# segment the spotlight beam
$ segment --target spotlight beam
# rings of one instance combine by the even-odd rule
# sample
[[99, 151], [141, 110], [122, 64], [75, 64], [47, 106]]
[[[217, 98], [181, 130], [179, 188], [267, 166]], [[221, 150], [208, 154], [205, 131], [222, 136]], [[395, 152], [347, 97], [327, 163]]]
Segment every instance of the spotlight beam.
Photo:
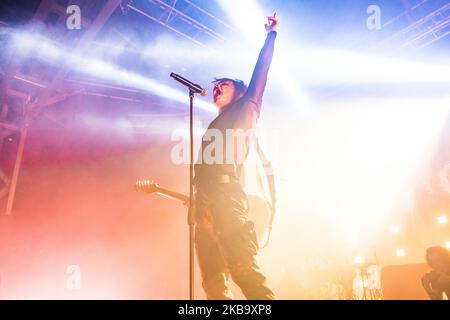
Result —
[[[116, 84], [128, 86], [138, 89], [175, 101], [185, 103], [186, 101], [186, 93], [160, 83], [156, 80], [134, 73], [132, 73], [119, 67], [100, 60], [93, 57], [87, 56], [83, 53], [75, 51], [70, 51], [59, 47], [46, 38], [33, 36], [26, 33], [13, 33], [15, 43], [25, 49], [30, 53], [35, 53], [38, 57], [51, 64], [58, 65], [64, 63], [69, 69], [101, 79], [115, 82]], [[215, 109], [211, 104], [199, 99], [196, 103], [196, 107], [200, 108], [206, 111], [213, 112]]]
[[302, 77], [307, 83], [316, 84], [389, 84], [432, 83], [443, 83], [450, 82], [450, 67], [447, 65], [384, 56], [380, 56], [333, 48], [319, 47], [309, 47], [305, 48], [293, 47], [289, 50], [295, 58], [287, 60], [294, 70], [298, 72], [302, 72]]

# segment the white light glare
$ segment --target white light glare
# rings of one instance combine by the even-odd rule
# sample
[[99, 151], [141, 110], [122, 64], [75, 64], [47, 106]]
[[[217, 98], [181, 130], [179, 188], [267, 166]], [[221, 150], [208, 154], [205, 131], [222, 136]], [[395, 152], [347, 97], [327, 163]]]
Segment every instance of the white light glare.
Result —
[[448, 220], [446, 215], [442, 215], [438, 217], [437, 216], [437, 220], [438, 224], [445, 224], [449, 221]]
[[363, 264], [364, 262], [364, 258], [360, 256], [359, 256], [355, 258], [354, 261], [355, 264]]
[[398, 249], [396, 252], [396, 256], [398, 257], [402, 257], [406, 256], [406, 251], [403, 249]]
[[[265, 15], [257, 0], [247, 0], [239, 2], [239, 8], [237, 8], [235, 2], [227, 0], [219, 0], [219, 4], [229, 17], [234, 24], [244, 36], [251, 47], [255, 48], [260, 46], [260, 39], [263, 39], [265, 32], [264, 23], [267, 23], [267, 17], [275, 12], [270, 12]], [[294, 75], [292, 70], [285, 65], [290, 59], [291, 53], [287, 48], [283, 48], [283, 43], [281, 43], [281, 48], [276, 49], [278, 57], [277, 60], [283, 63], [273, 63], [274, 74], [282, 87], [292, 106], [296, 106], [299, 110], [308, 111], [308, 100], [302, 89], [298, 80]]]
[[318, 47], [303, 47], [297, 48], [293, 47], [290, 49], [291, 55], [288, 61], [289, 65], [293, 66], [295, 71], [301, 72], [303, 79], [309, 83], [324, 84], [334, 84], [338, 83], [357, 84], [386, 84], [397, 83], [401, 84], [410, 83], [430, 83], [439, 82], [446, 83], [450, 82], [450, 67], [446, 65], [441, 65], [433, 63], [390, 57], [379, 56], [344, 50], [334, 48]]

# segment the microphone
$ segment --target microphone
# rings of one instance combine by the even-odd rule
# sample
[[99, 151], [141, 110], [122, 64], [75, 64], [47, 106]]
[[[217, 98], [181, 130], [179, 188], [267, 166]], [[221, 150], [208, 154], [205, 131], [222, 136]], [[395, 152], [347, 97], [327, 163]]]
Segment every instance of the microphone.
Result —
[[195, 84], [179, 75], [172, 72], [170, 75], [173, 79], [179, 82], [187, 87], [195, 93], [200, 93], [201, 96], [206, 96], [208, 91], [200, 86], [201, 85]]

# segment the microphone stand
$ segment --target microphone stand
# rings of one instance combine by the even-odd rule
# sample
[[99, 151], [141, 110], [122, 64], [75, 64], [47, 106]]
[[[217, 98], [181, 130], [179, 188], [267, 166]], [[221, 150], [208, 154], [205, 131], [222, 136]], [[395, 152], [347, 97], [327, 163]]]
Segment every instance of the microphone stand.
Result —
[[195, 247], [194, 242], [195, 236], [194, 232], [195, 226], [195, 218], [193, 210], [193, 193], [194, 163], [194, 145], [193, 122], [193, 101], [195, 92], [190, 87], [189, 91], [190, 107], [190, 121], [189, 125], [190, 129], [190, 150], [189, 181], [189, 201], [188, 214], [189, 236], [189, 300], [194, 300], [194, 266]]
[[194, 168], [194, 145], [193, 122], [193, 101], [195, 93], [199, 93], [203, 96], [206, 95], [206, 90], [184, 78], [172, 72], [170, 76], [177, 81], [189, 88], [190, 110], [190, 121], [189, 125], [190, 129], [190, 154], [189, 177], [189, 203], [187, 220], [189, 227], [189, 299], [194, 301], [194, 266], [195, 246], [194, 242], [195, 238], [195, 213], [193, 209], [194, 205], [193, 202], [194, 194], [193, 190]]

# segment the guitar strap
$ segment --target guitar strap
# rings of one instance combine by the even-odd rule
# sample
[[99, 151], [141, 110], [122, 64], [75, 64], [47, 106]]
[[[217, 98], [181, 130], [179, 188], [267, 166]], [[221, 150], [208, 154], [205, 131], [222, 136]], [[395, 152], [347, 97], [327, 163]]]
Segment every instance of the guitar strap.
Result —
[[276, 192], [274, 172], [272, 164], [268, 159], [262, 149], [258, 139], [255, 135], [255, 144], [256, 150], [260, 159], [261, 160], [266, 177], [269, 189], [271, 199], [270, 203], [271, 215], [268, 226], [269, 230], [269, 234], [270, 234], [276, 211]]
[[[252, 147], [255, 148], [256, 153], [257, 153], [255, 161], [260, 161], [263, 170], [266, 177], [267, 185], [270, 195], [270, 199], [268, 199], [266, 195], [264, 200], [270, 208], [270, 217], [268, 225], [268, 234], [266, 242], [261, 248], [262, 249], [267, 246], [270, 239], [270, 235], [272, 227], [276, 212], [276, 192], [274, 172], [272, 164], [267, 157], [263, 151], [260, 145], [257, 135], [253, 135], [253, 143]], [[236, 172], [238, 177], [243, 178], [245, 174], [244, 175], [241, 173], [245, 172], [243, 165], [236, 167]], [[259, 175], [257, 178], [259, 179]]]

